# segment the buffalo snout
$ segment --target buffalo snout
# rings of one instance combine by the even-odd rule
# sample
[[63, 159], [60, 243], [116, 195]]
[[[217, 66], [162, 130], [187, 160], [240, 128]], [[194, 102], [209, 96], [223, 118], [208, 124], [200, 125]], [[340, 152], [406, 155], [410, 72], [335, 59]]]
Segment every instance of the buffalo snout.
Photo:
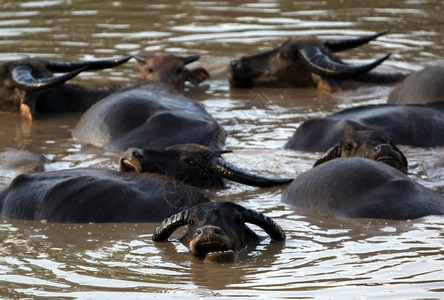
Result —
[[208, 261], [214, 261], [215, 259], [219, 262], [223, 261], [227, 262], [228, 261], [232, 262], [236, 259], [234, 250], [232, 244], [231, 239], [226, 235], [225, 235], [220, 227], [212, 225], [206, 225], [196, 229], [193, 239], [189, 242], [189, 247], [194, 256], [204, 259]]
[[377, 155], [391, 155], [394, 153], [394, 149], [388, 144], [380, 144], [376, 146], [372, 149], [372, 152]]
[[381, 162], [385, 163], [403, 172], [403, 173], [407, 173], [408, 164], [406, 159], [402, 152], [390, 144], [379, 144], [373, 148], [368, 158]]
[[207, 225], [196, 229], [196, 234], [200, 236], [207, 236], [209, 237], [215, 235], [219, 235], [222, 233], [220, 228], [217, 226]]

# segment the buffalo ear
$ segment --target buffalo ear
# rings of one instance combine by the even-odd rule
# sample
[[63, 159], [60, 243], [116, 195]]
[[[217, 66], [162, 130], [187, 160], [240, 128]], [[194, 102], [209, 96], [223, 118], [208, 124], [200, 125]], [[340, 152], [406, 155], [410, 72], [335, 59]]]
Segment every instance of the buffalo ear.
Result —
[[321, 164], [339, 157], [341, 157], [341, 145], [339, 144], [337, 144], [331, 148], [318, 160], [317, 160], [313, 166], [314, 167], [315, 167]]
[[132, 56], [136, 59], [136, 63], [135, 66], [137, 71], [143, 74], [146, 71], [143, 69], [146, 64], [146, 60], [148, 59], [148, 56], [140, 54], [139, 54]]
[[209, 78], [210, 76], [207, 70], [202, 67], [199, 67], [191, 69], [186, 69], [186, 81], [188, 81], [192, 83], [193, 85], [197, 85], [201, 83], [203, 81]]
[[135, 58], [138, 64], [144, 65], [145, 64], [147, 59], [148, 59], [148, 56], [147, 55], [137, 54], [132, 56], [134, 57], [132, 58]]

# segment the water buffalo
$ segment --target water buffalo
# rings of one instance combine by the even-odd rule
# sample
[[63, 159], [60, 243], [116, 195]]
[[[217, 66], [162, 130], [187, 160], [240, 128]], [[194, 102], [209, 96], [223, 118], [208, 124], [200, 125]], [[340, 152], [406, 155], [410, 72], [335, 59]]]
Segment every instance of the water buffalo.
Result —
[[208, 188], [225, 186], [224, 178], [248, 185], [254, 186], [265, 187], [285, 184], [291, 182], [293, 178], [267, 178], [246, 172], [225, 161], [220, 154], [226, 151], [216, 151], [210, 148], [196, 144], [183, 144], [181, 145], [173, 145], [160, 150], [156, 149], [146, 149], [130, 148], [121, 155], [120, 160], [120, 165], [121, 171], [128, 172], [143, 172], [164, 174], [189, 185]]
[[403, 81], [395, 86], [395, 89], [389, 94], [388, 103], [393, 104], [405, 104], [426, 103], [444, 101], [444, 66], [432, 66], [411, 74]]
[[187, 230], [180, 240], [188, 247], [194, 256], [208, 262], [231, 262], [235, 261], [238, 253], [250, 244], [259, 242], [262, 239], [244, 223], [250, 223], [260, 227], [274, 240], [280, 241], [285, 240], [285, 234], [281, 227], [270, 218], [258, 212], [230, 202], [210, 202], [197, 205], [174, 215], [164, 220], [156, 229], [152, 238], [155, 241], [164, 241], [179, 227], [187, 225]]
[[363, 158], [338, 158], [327, 162], [304, 173], [295, 179], [282, 194], [282, 201], [303, 211], [326, 212], [339, 217], [358, 218], [374, 218], [403, 220], [418, 218], [429, 215], [444, 215], [444, 196], [437, 193], [417, 183], [398, 170], [386, 164]]
[[80, 168], [58, 171], [30, 173], [17, 176], [7, 187], [0, 191], [0, 213], [1, 217], [32, 220], [46, 220], [50, 222], [73, 223], [102, 222], [159, 222], [171, 215], [200, 203], [210, 201], [196, 189], [173, 181], [165, 176], [149, 174], [124, 173], [105, 169]]
[[154, 81], [168, 83], [174, 86], [179, 90], [183, 90], [185, 81], [188, 81], [195, 85], [196, 85], [209, 78], [209, 74], [204, 68], [200, 67], [189, 69], [184, 66], [199, 59], [198, 55], [189, 56], [183, 57], [174, 55], [166, 54], [150, 55], [150, 56], [138, 54], [133, 56], [137, 60], [136, 67], [140, 73], [143, 81], [146, 82]]
[[202, 144], [215, 149], [220, 149], [224, 143], [226, 134], [224, 130], [202, 105], [187, 98], [182, 95], [169, 85], [161, 83], [148, 83], [129, 88], [113, 94], [97, 103], [83, 114], [73, 131], [73, 138], [79, 142], [93, 145], [97, 147], [103, 147], [110, 150], [119, 150], [123, 151], [131, 147], [144, 148], [160, 148], [175, 144], [192, 143]]
[[11, 149], [0, 153], [0, 170], [11, 171], [18, 173], [25, 173], [37, 171], [44, 171], [44, 165], [50, 161], [44, 155], [21, 150]]
[[384, 133], [397, 145], [407, 145], [417, 147], [431, 147], [444, 145], [444, 102], [438, 103], [399, 106], [386, 104], [368, 105], [350, 108], [320, 119], [313, 119], [303, 122], [297, 129], [289, 141], [286, 143], [285, 148], [304, 151], [317, 152], [323, 152], [334, 146], [338, 140], [342, 139], [348, 133], [359, 130], [373, 130]]
[[332, 53], [339, 51], [346, 50], [360, 46], [386, 33], [385, 31], [371, 35], [352, 39], [322, 41], [314, 36], [302, 36], [288, 40], [279, 47], [268, 52], [238, 59], [231, 61], [228, 67], [228, 78], [231, 86], [241, 88], [255, 86], [280, 87], [314, 87], [341, 90], [347, 81], [355, 81], [379, 83], [394, 83], [402, 80], [408, 75], [400, 73], [385, 74], [369, 72], [388, 58], [389, 54], [368, 64], [357, 66], [352, 66], [345, 63]]
[[381, 162], [383, 162], [407, 174], [408, 163], [406, 158], [402, 152], [395, 146], [387, 135], [374, 131], [355, 131], [348, 134], [343, 138], [334, 146], [327, 151], [320, 159], [315, 162], [314, 167], [336, 158], [357, 157], [372, 159]]
[[[95, 70], [115, 67], [129, 60], [131, 56], [118, 59], [111, 59], [83, 62], [59, 62], [47, 61], [36, 58], [27, 58], [8, 62], [0, 65], [0, 111], [20, 112], [27, 119], [32, 120], [34, 113], [53, 113], [82, 112], [88, 109], [91, 105], [112, 92], [111, 91], [103, 90], [90, 91], [76, 85], [66, 84], [64, 83], [79, 74], [80, 72], [88, 70]], [[54, 76], [54, 73], [66, 73], [59, 76]]]

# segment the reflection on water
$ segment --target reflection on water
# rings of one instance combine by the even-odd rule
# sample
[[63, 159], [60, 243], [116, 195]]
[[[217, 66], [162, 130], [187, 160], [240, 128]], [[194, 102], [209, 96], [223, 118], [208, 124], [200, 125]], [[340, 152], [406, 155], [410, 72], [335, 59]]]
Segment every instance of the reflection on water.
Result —
[[[288, 238], [284, 243], [275, 243], [267, 239], [243, 254], [239, 263], [219, 265], [203, 263], [191, 257], [187, 248], [178, 241], [153, 243], [150, 239], [156, 224], [53, 224], [5, 219], [0, 222], [0, 296], [4, 298], [45, 297], [68, 298], [103, 298], [128, 299], [154, 297], [183, 297], [344, 298], [441, 298], [444, 293], [443, 268], [444, 218], [435, 216], [413, 221], [359, 220], [338, 219], [322, 214], [301, 214], [280, 203], [281, 187], [262, 189], [232, 183], [226, 190], [203, 190], [211, 199], [233, 201], [250, 208], [255, 208], [275, 219], [284, 229]], [[142, 53], [168, 52], [178, 54], [201, 54], [201, 59], [193, 65], [211, 66], [227, 63], [233, 58], [269, 50], [295, 35], [312, 34], [327, 38], [349, 37], [389, 29], [390, 33], [366, 45], [339, 55], [353, 62], [370, 61], [389, 52], [393, 55], [381, 68], [388, 71], [395, 70], [410, 71], [442, 62], [443, 40], [442, 1], [284, 1], [239, 3], [234, 1], [185, 1], [170, 3], [159, 1], [82, 1], [49, 0], [0, 2], [0, 62], [31, 55], [59, 61], [74, 61]], [[368, 86], [335, 94], [309, 89], [230, 89], [225, 79], [220, 77], [195, 88], [187, 88], [186, 95], [203, 103], [229, 133], [226, 147], [235, 151], [224, 156], [227, 160], [249, 171], [269, 176], [295, 176], [310, 168], [320, 154], [283, 150], [283, 145], [302, 121], [323, 116], [350, 106], [385, 102], [390, 87]], [[0, 151], [13, 148], [42, 153], [51, 159], [46, 170], [93, 166], [117, 169], [118, 154], [81, 146], [72, 140], [71, 131], [80, 116], [74, 115], [41, 117], [32, 124], [24, 122], [16, 115], [0, 113]], [[444, 148], [420, 149], [401, 147], [409, 160], [409, 176], [431, 188], [444, 191], [444, 170], [432, 168], [434, 160], [443, 152]], [[73, 81], [92, 88], [129, 84], [138, 80], [133, 61], [114, 69], [84, 73]], [[6, 185], [16, 173], [1, 171], [0, 185]]]

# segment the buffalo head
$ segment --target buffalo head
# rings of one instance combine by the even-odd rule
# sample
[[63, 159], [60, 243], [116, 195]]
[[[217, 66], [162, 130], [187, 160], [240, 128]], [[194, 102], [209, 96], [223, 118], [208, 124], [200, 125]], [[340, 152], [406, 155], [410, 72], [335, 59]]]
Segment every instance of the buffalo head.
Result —
[[[52, 88], [60, 86], [83, 71], [90, 70], [96, 70], [115, 67], [129, 60], [131, 56], [120, 59], [112, 59], [84, 62], [57, 62], [47, 61], [36, 58], [27, 58], [8, 62], [0, 65], [0, 111], [20, 112], [26, 118], [31, 119], [36, 109], [36, 102], [45, 100], [52, 97], [54, 101], [60, 101], [61, 95], [57, 96]], [[56, 76], [52, 73], [65, 73], [61, 75]]]
[[256, 55], [245, 57], [231, 61], [228, 67], [228, 73], [230, 85], [234, 87], [268, 86], [273, 87], [285, 86], [290, 87], [324, 87], [337, 89], [341, 89], [335, 80], [340, 79], [356, 79], [357, 77], [366, 73], [380, 64], [390, 56], [389, 54], [368, 64], [357, 66], [353, 66], [346, 64], [333, 54], [335, 52], [350, 49], [366, 43], [386, 33], [386, 30], [375, 34], [354, 39], [350, 39], [329, 41], [323, 41], [314, 36], [303, 36], [294, 38], [287, 41], [279, 47], [268, 52]]
[[185, 81], [188, 81], [197, 86], [201, 82], [209, 78], [208, 72], [202, 67], [191, 69], [186, 68], [186, 65], [199, 59], [198, 55], [183, 57], [172, 55], [162, 55], [153, 55], [149, 56], [143, 55], [134, 55], [137, 61], [136, 68], [141, 74], [142, 79], [145, 81], [158, 81], [171, 84], [178, 89], [183, 89]]
[[121, 170], [128, 172], [141, 172], [158, 173], [167, 175], [190, 185], [201, 187], [223, 187], [224, 183], [223, 178], [248, 185], [255, 186], [264, 187], [285, 184], [291, 182], [293, 178], [268, 178], [248, 173], [225, 161], [220, 154], [227, 151], [219, 151], [197, 144], [181, 144], [170, 146], [161, 150], [131, 148], [121, 155], [120, 162]]
[[314, 165], [315, 167], [325, 162], [336, 158], [357, 157], [372, 159], [381, 162], [385, 163], [407, 174], [408, 163], [406, 158], [403, 154], [386, 135], [375, 131], [370, 131], [363, 130], [361, 131], [357, 131], [350, 133], [324, 154]]
[[18, 174], [32, 172], [37, 172], [44, 171], [46, 162], [47, 163], [51, 161], [48, 158], [41, 154], [30, 152], [23, 150], [11, 149], [0, 153], [0, 171], [6, 171], [11, 172], [12, 170], [14, 174]]
[[200, 204], [185, 210], [166, 219], [156, 228], [152, 238], [155, 241], [165, 241], [178, 227], [187, 225], [187, 230], [181, 240], [190, 250], [195, 257], [211, 262], [231, 262], [235, 261], [238, 253], [252, 243], [257, 243], [261, 238], [244, 223], [250, 223], [260, 227], [274, 240], [280, 241], [285, 240], [285, 234], [280, 226], [268, 217], [258, 212], [230, 202], [209, 202], [204, 204]]

